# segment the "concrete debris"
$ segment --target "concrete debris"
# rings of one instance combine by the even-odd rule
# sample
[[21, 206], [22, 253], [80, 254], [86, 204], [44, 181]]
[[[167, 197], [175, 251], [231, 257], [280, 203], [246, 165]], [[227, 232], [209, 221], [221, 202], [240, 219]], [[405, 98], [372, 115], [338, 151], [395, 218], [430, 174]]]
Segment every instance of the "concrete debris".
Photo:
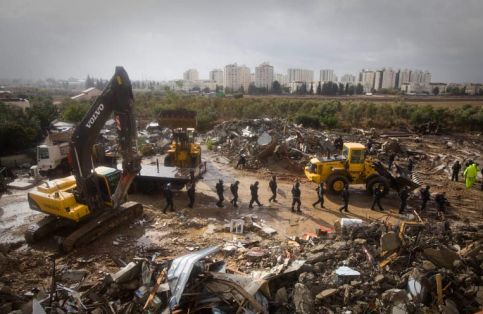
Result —
[[393, 288], [395, 289], [389, 289], [384, 292], [383, 293], [381, 297], [382, 297], [383, 302], [385, 302], [389, 304], [397, 304], [406, 302], [408, 298], [407, 296], [407, 292], [401, 289], [397, 289]]
[[[284, 240], [272, 237], [262, 237], [256, 234], [260, 229], [253, 226], [253, 222], [263, 223], [255, 215], [243, 217], [246, 229], [243, 234], [228, 233], [233, 239], [220, 245], [203, 248], [193, 243], [181, 243], [188, 254], [177, 257], [161, 257], [160, 253], [120, 263], [126, 265], [113, 274], [101, 275], [97, 280], [90, 280], [93, 274], [82, 269], [69, 269], [61, 271], [57, 283], [57, 312], [150, 312], [175, 311], [198, 313], [207, 307], [217, 309], [218, 313], [246, 312], [313, 313], [375, 312], [384, 313], [423, 313], [440, 309], [448, 313], [454, 313], [454, 308], [476, 312], [481, 306], [481, 279], [479, 273], [483, 259], [481, 251], [473, 252], [479, 247], [480, 228], [464, 228], [451, 230], [453, 237], [462, 241], [450, 243], [426, 231], [421, 232], [419, 241], [398, 242], [400, 236], [411, 237], [411, 230], [403, 226], [407, 234], [401, 235], [383, 222], [355, 224], [332, 237], [291, 238]], [[41, 297], [36, 291], [18, 298], [0, 284], [1, 309], [16, 310], [30, 298], [37, 298], [44, 309], [50, 312], [48, 292]], [[387, 258], [389, 254], [392, 261], [381, 267], [376, 266]], [[455, 267], [458, 261], [465, 264]], [[86, 263], [78, 261], [84, 268]], [[452, 268], [451, 273], [444, 268]]]
[[424, 249], [423, 253], [425, 257], [435, 264], [441, 267], [446, 267], [444, 268], [453, 269], [455, 261], [459, 260], [459, 256], [456, 252], [445, 247], [442, 246], [436, 249], [430, 248]]
[[295, 304], [295, 309], [296, 313], [303, 314], [309, 314], [314, 313], [314, 300], [309, 289], [305, 285], [300, 283], [296, 283], [294, 287], [293, 300], [294, 306]]
[[399, 238], [395, 232], [391, 231], [382, 235], [380, 239], [380, 243], [381, 251], [386, 252], [391, 252], [396, 250], [400, 248], [401, 242]]
[[[321, 154], [328, 155], [340, 154], [332, 144], [336, 136], [323, 131], [315, 130], [291, 123], [286, 120], [278, 119], [254, 119], [252, 120], [236, 120], [226, 121], [218, 125], [206, 135], [212, 142], [216, 142], [219, 148], [218, 153], [224, 155], [230, 159], [235, 166], [242, 153], [246, 156], [246, 168], [258, 169], [266, 162], [268, 158], [274, 158], [279, 162], [283, 160], [295, 168], [306, 164], [311, 155]], [[364, 135], [357, 135], [362, 139]]]
[[339, 290], [335, 289], [331, 288], [332, 289], [328, 289], [324, 290], [318, 294], [317, 294], [316, 298], [317, 300], [321, 300], [331, 296], [335, 294]]
[[278, 289], [275, 296], [275, 301], [280, 304], [287, 304], [289, 300], [287, 291], [285, 287], [281, 287], [283, 288]]

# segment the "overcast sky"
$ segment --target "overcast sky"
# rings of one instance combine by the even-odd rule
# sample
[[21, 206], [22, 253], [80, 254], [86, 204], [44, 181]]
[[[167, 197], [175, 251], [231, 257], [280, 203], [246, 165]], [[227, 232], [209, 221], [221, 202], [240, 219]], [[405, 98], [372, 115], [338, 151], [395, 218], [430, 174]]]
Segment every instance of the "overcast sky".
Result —
[[207, 78], [210, 69], [221, 68], [230, 63], [244, 64], [252, 68], [266, 60], [273, 65], [276, 73], [284, 73], [291, 67], [313, 69], [318, 79], [318, 71], [323, 68], [334, 69], [339, 77], [345, 73], [356, 73], [363, 68], [413, 68], [431, 71], [434, 81], [455, 82], [483, 82], [483, 0], [397, 0], [269, 1], [257, 0], [229, 1], [183, 0], [160, 1], [22, 0], [0, 0], [0, 78], [62, 78], [91, 76], [109, 78], [117, 65], [124, 65], [132, 79], [153, 79], [158, 80], [182, 78], [182, 72], [189, 68], [197, 68], [201, 78]]

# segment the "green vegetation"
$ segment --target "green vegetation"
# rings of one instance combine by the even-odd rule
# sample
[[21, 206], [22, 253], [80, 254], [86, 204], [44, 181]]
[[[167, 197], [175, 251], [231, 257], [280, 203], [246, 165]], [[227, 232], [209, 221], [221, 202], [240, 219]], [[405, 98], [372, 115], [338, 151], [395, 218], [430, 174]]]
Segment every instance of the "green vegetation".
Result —
[[75, 123], [80, 122], [89, 109], [91, 105], [88, 101], [81, 101], [81, 102], [69, 99], [65, 99], [61, 106], [62, 110], [61, 117], [63, 121], [71, 122]]
[[[164, 91], [137, 93], [135, 97], [135, 108], [138, 121], [148, 122], [155, 120], [161, 110], [166, 109], [182, 108], [198, 111], [198, 131], [207, 131], [221, 121], [232, 119], [283, 118], [306, 127], [330, 129], [339, 128], [347, 129], [352, 127], [367, 128], [411, 128], [427, 122], [438, 123], [443, 130], [452, 131], [483, 131], [483, 106], [479, 105], [452, 106], [451, 103], [438, 102], [422, 105], [407, 102], [395, 98], [392, 103], [382, 102], [376, 103], [362, 100], [344, 101], [310, 98], [256, 97], [250, 98], [204, 97], [178, 94], [168, 90]], [[33, 106], [25, 111], [0, 103], [0, 140], [1, 154], [9, 154], [33, 147], [42, 140], [51, 121], [57, 118], [71, 122], [79, 122], [90, 107], [90, 103], [73, 101], [67, 98], [57, 107], [53, 105], [50, 95], [35, 93], [25, 95]], [[327, 84], [324, 89], [343, 90], [347, 91], [347, 87]], [[315, 93], [321, 91], [325, 86], [312, 86]]]
[[58, 113], [57, 108], [53, 105], [51, 100], [47, 98], [36, 97], [31, 100], [31, 108], [28, 108], [24, 111], [19, 108], [0, 103], [0, 154], [4, 155], [20, 151], [36, 145], [36, 143], [42, 139], [51, 121], [58, 117]]
[[381, 128], [400, 128], [411, 127], [428, 122], [438, 123], [443, 129], [458, 131], [483, 131], [483, 106], [474, 106], [468, 105], [452, 108], [450, 106], [440, 107], [429, 105], [422, 105], [408, 104], [403, 101], [396, 100], [392, 103], [374, 103], [366, 101], [354, 101], [342, 102], [337, 100], [276, 98], [243, 98], [239, 99], [215, 97], [211, 98], [195, 96], [182, 96], [169, 93], [163, 96], [136, 95], [136, 107], [140, 117], [151, 119], [162, 109], [183, 108], [197, 111], [200, 132], [211, 129], [218, 122], [230, 119], [277, 118], [286, 118], [296, 123], [300, 123], [307, 127], [322, 128], [346, 128], [355, 127], [368, 128], [372, 127]]

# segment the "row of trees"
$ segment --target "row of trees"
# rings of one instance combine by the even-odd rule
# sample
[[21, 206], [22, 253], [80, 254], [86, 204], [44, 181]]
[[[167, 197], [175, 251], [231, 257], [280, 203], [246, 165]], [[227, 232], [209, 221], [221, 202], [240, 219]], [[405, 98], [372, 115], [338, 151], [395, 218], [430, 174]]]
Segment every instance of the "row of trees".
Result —
[[59, 111], [52, 103], [51, 98], [36, 98], [30, 99], [31, 107], [24, 110], [17, 107], [11, 106], [0, 102], [0, 148], [1, 146], [0, 154], [4, 155], [17, 152], [34, 146], [44, 137], [51, 122], [59, 116]]
[[151, 120], [162, 109], [184, 108], [197, 111], [198, 115], [198, 125], [201, 131], [209, 130], [218, 122], [230, 119], [247, 119], [269, 117], [285, 118], [298, 123], [302, 123], [307, 126], [329, 128], [349, 128], [353, 127], [370, 128], [391, 128], [412, 127], [428, 122], [433, 122], [448, 130], [469, 131], [483, 131], [483, 107], [467, 105], [458, 107], [435, 107], [427, 105], [408, 104], [402, 100], [392, 103], [373, 103], [365, 101], [346, 101], [315, 99], [269, 98], [210, 98], [178, 95], [174, 93], [170, 93], [157, 100], [151, 96], [136, 95], [136, 107], [139, 115]]
[[295, 93], [299, 95], [324, 95], [328, 96], [345, 95], [359, 95], [363, 94], [363, 87], [360, 83], [356, 85], [351, 84], [347, 83], [346, 84], [333, 82], [324, 82], [323, 85], [320, 81], [315, 88], [313, 83], [311, 83], [309, 89], [307, 83], [303, 82], [301, 85], [297, 86]]
[[[348, 128], [355, 127], [396, 128], [417, 126], [423, 123], [433, 122], [448, 130], [467, 131], [483, 131], [483, 106], [435, 107], [428, 105], [407, 104], [403, 100], [392, 103], [372, 103], [364, 101], [346, 101], [315, 99], [271, 98], [230, 98], [190, 96], [177, 94], [169, 91], [163, 94], [154, 92], [135, 94], [135, 113], [139, 120], [152, 121], [164, 109], [184, 108], [197, 111], [199, 131], [207, 131], [220, 121], [232, 119], [248, 119], [268, 117], [279, 117], [314, 128]], [[51, 121], [58, 118], [72, 122], [79, 122], [90, 107], [90, 102], [78, 102], [67, 99], [58, 107], [53, 105], [51, 97], [38, 96], [29, 98], [32, 107], [24, 110], [0, 103], [0, 145], [2, 154], [7, 154], [33, 147], [44, 137]]]
[[110, 81], [106, 80], [93, 78], [88, 75], [85, 81], [85, 88], [87, 89], [93, 87], [97, 88], [98, 89], [103, 90], [108, 83]]
[[31, 96], [25, 95], [29, 100], [31, 107], [24, 110], [14, 106], [5, 104], [0, 102], [0, 148], [1, 146], [0, 154], [5, 155], [25, 150], [34, 147], [43, 140], [46, 135], [52, 121], [58, 119], [69, 122], [79, 122], [83, 117], [90, 107], [90, 103], [86, 101], [80, 102], [67, 98], [59, 107], [54, 105], [51, 97], [41, 96]]

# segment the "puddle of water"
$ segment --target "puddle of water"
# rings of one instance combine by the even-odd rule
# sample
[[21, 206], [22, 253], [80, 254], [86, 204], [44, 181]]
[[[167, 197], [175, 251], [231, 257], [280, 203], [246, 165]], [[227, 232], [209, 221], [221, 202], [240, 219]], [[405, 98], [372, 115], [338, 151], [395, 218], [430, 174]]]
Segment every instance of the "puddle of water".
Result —
[[0, 224], [0, 233], [3, 233], [4, 231], [24, 225], [29, 217], [38, 213], [30, 209], [26, 200], [16, 203], [12, 203], [1, 207], [3, 213], [1, 217]]
[[148, 248], [151, 247], [158, 247], [163, 245], [165, 240], [168, 239], [168, 235], [170, 234], [170, 230], [147, 230], [137, 241], [137, 246]]

